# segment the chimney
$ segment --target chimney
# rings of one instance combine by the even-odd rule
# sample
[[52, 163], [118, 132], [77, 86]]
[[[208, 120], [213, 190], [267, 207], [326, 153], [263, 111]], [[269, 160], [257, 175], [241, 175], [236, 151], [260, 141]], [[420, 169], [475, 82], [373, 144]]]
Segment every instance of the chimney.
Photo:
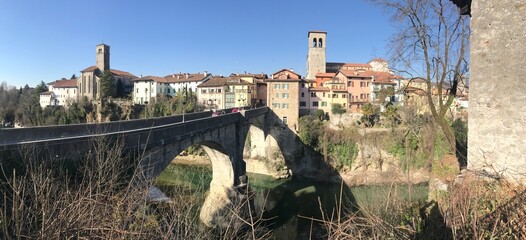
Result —
[[172, 78], [175, 78], [175, 74], [172, 74]]
[[206, 71], [204, 71], [204, 76], [205, 78], [208, 74], [208, 72]]
[[294, 72], [294, 68], [291, 68], [290, 71], [293, 72]]
[[185, 76], [186, 79], [190, 78], [189, 77], [188, 73], [186, 73]]
[[177, 80], [181, 79], [180, 78], [180, 75], [177, 75]]

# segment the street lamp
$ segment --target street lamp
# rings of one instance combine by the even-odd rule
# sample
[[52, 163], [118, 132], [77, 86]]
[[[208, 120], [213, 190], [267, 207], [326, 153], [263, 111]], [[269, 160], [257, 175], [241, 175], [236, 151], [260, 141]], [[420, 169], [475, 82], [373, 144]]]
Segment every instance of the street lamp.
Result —
[[182, 103], [183, 113], [182, 118], [182, 122], [185, 122], [185, 111], [187, 100], [187, 84], [185, 81], [183, 88], [183, 95], [184, 99]]
[[182, 122], [185, 122], [185, 109], [186, 101], [183, 101], [183, 109]]

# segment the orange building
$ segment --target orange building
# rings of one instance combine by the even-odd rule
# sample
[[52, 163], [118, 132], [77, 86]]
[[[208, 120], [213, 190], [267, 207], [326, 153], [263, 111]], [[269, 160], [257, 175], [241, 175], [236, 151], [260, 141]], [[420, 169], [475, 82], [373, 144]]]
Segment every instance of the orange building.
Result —
[[347, 98], [348, 102], [347, 107], [349, 109], [353, 112], [361, 112], [361, 109], [365, 103], [369, 102], [371, 93], [371, 84], [373, 77], [371, 71], [359, 70], [340, 70], [334, 78], [347, 83], [347, 91], [348, 95]]
[[316, 87], [324, 87], [324, 83], [328, 81], [332, 81], [336, 73], [318, 73], [316, 76]]

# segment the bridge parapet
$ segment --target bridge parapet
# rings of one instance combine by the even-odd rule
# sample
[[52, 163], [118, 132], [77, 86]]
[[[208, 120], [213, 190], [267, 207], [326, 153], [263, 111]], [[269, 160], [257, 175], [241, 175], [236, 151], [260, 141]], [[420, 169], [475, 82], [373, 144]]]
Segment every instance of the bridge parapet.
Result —
[[[184, 117], [180, 115], [174, 116], [120, 121], [92, 124], [82, 124], [60, 125], [25, 128], [0, 129], [0, 146], [21, 142], [29, 142], [33, 141], [53, 139], [69, 137], [78, 137], [90, 135], [113, 133], [116, 132], [152, 127], [182, 122]], [[185, 114], [184, 118], [185, 122], [212, 116], [210, 112], [199, 112], [195, 113]]]

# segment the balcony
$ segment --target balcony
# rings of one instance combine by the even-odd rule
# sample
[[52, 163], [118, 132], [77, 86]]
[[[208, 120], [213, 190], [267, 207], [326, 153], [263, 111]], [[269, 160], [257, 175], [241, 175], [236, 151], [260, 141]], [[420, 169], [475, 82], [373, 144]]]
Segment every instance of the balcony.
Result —
[[382, 87], [377, 85], [373, 85], [372, 91], [375, 92], [377, 92], [381, 90], [382, 88]]

